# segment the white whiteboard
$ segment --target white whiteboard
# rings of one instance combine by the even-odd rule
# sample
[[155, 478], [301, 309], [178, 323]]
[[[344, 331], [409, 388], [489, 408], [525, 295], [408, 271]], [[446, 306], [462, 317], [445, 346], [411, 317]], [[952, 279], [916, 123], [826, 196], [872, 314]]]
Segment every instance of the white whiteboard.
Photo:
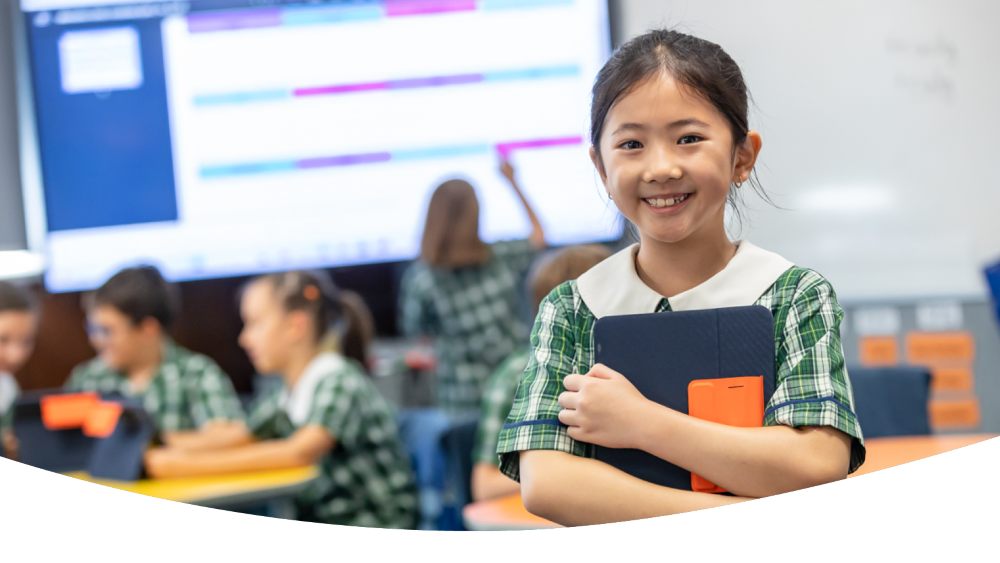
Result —
[[754, 197], [748, 197], [752, 224], [743, 226], [742, 237], [826, 275], [842, 300], [903, 299], [943, 296], [981, 299], [988, 293], [981, 267], [1000, 258], [1000, 35], [994, 25], [1000, 21], [1000, 3], [987, 1], [894, 1], [846, 0], [822, 3], [793, 0], [622, 0], [620, 26], [627, 38], [654, 27], [672, 26], [720, 44], [740, 64], [758, 109], [751, 116], [751, 126], [763, 134], [764, 145], [757, 171], [766, 190], [783, 210], [776, 209]]

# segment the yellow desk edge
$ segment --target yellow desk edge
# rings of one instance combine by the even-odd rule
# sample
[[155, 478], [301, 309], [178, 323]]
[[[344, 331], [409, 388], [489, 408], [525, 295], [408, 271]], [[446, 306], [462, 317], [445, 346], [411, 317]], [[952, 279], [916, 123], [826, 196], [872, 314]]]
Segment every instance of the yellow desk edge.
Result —
[[77, 479], [126, 491], [162, 499], [208, 506], [214, 506], [227, 500], [257, 494], [292, 494], [304, 487], [319, 475], [318, 465], [299, 468], [226, 475], [187, 478], [147, 480], [129, 482], [100, 479], [89, 476], [86, 472], [71, 472], [66, 475]]

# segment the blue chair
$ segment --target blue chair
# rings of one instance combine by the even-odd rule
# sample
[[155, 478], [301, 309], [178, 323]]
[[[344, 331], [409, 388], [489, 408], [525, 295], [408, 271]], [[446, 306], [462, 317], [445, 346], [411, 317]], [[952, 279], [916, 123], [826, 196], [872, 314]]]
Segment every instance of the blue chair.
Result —
[[441, 444], [441, 437], [450, 425], [450, 420], [446, 414], [436, 408], [414, 408], [400, 410], [396, 417], [402, 442], [409, 452], [413, 465], [418, 487], [420, 502], [420, 529], [440, 529], [440, 522], [443, 511], [445, 486], [446, 460]]
[[984, 273], [991, 291], [994, 306], [997, 312], [998, 320], [1000, 320], [1000, 262], [998, 262], [985, 268]]
[[930, 381], [931, 375], [925, 367], [862, 368], [852, 367], [848, 369], [849, 377], [854, 389], [855, 409], [865, 438], [930, 434], [928, 407]]
[[460, 508], [471, 502], [471, 480], [473, 465], [472, 456], [478, 424], [477, 420], [457, 424], [448, 429], [441, 438], [442, 445], [446, 454], [448, 467], [448, 481], [454, 484], [455, 490], [455, 504]]

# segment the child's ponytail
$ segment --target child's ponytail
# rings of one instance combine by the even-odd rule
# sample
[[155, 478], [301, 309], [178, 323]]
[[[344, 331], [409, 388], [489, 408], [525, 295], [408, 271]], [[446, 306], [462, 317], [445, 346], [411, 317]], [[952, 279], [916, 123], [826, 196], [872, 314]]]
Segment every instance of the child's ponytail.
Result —
[[280, 273], [266, 274], [253, 279], [250, 283], [261, 281], [271, 284], [278, 302], [286, 312], [299, 311], [306, 312], [312, 322], [315, 340], [321, 349], [341, 353], [346, 357], [354, 359], [368, 370], [368, 347], [374, 336], [374, 322], [371, 314], [361, 297], [353, 292], [339, 290], [325, 271], [291, 271]]

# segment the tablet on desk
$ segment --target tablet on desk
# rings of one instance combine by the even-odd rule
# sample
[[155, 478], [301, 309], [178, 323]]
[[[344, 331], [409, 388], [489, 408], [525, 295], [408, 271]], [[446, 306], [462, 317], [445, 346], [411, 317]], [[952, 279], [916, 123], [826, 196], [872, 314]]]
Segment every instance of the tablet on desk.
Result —
[[[596, 322], [594, 329], [596, 361], [622, 374], [648, 399], [682, 413], [721, 423], [742, 426], [760, 426], [763, 421], [764, 406], [775, 391], [775, 345], [772, 313], [766, 307], [755, 305], [743, 307], [603, 317]], [[643, 480], [676, 489], [722, 492], [720, 488], [682, 468], [641, 450], [608, 448], [595, 445], [596, 458]]]

